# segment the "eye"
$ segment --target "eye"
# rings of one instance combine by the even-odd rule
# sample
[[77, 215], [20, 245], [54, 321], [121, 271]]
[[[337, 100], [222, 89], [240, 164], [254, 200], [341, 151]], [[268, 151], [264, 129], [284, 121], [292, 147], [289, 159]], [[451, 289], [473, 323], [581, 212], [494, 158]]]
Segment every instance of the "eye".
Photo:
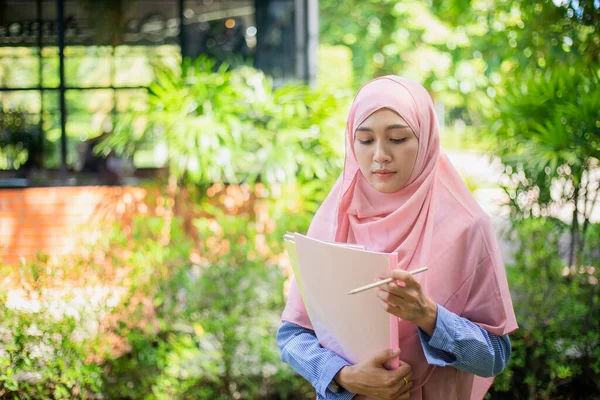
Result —
[[404, 138], [400, 139], [390, 139], [391, 142], [397, 144], [401, 143], [405, 141], [406, 141], [407, 138]]
[[359, 140], [359, 142], [360, 144], [367, 145], [373, 142], [373, 140], [371, 139], [367, 140]]

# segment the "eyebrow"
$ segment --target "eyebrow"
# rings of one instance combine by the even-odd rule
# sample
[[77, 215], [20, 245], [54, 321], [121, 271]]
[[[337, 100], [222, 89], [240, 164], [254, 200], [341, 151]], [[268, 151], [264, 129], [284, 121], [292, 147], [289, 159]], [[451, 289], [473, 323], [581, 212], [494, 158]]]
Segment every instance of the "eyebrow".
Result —
[[[409, 126], [400, 124], [393, 124], [386, 127], [386, 130], [396, 129], [400, 129], [409, 128]], [[355, 131], [360, 131], [373, 132], [373, 130], [371, 128], [367, 127], [363, 127], [361, 126]]]

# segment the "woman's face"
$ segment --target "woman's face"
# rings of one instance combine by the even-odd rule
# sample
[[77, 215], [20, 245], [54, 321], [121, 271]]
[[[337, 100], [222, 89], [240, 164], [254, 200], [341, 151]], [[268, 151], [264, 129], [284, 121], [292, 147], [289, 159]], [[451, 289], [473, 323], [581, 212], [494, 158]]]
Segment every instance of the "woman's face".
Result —
[[370, 115], [356, 130], [354, 134], [354, 149], [361, 171], [371, 185], [380, 192], [391, 193], [398, 191], [407, 183], [411, 175], [418, 153], [418, 139], [403, 118], [390, 109], [381, 109]]

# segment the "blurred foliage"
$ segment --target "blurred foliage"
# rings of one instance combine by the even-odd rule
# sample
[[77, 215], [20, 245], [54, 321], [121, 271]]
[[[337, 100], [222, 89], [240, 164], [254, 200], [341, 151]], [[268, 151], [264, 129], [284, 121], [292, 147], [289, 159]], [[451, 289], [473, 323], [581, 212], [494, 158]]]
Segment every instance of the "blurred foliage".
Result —
[[317, 58], [318, 58], [317, 84], [319, 88], [336, 89], [345, 89], [352, 88], [354, 83], [354, 74], [352, 62], [352, 53], [348, 47], [341, 45], [336, 45], [320, 44], [318, 50]]
[[[246, 398], [306, 398], [311, 396], [312, 387], [294, 374], [288, 366], [280, 362], [275, 336], [284, 299], [281, 289], [285, 276], [280, 265], [281, 257], [270, 248], [276, 238], [267, 236], [265, 230], [275, 224], [254, 217], [254, 210], [228, 215], [222, 208], [207, 201], [202, 204], [202, 210], [212, 216], [195, 220], [193, 229], [201, 239], [196, 243], [183, 229], [182, 221], [176, 217], [172, 221], [170, 246], [160, 245], [164, 219], [157, 217], [142, 217], [134, 221], [130, 236], [124, 235], [115, 228], [115, 239], [106, 242], [110, 252], [126, 249], [128, 255], [123, 261], [131, 267], [131, 289], [122, 301], [121, 317], [114, 325], [114, 333], [128, 343], [130, 350], [119, 357], [110, 359], [105, 363], [107, 395], [111, 398], [196, 398], [217, 399]], [[259, 199], [254, 207], [265, 207]]]
[[543, 218], [532, 218], [518, 221], [511, 233], [511, 240], [519, 244], [514, 255], [515, 262], [506, 266], [519, 328], [511, 337], [513, 350], [511, 360], [504, 372], [497, 377], [489, 398], [498, 399], [596, 399], [600, 391], [600, 315], [600, 267], [600, 253], [597, 245], [600, 241], [600, 224], [593, 224], [586, 233], [584, 256], [578, 266], [569, 267], [561, 251], [564, 247], [564, 233], [569, 231], [569, 226], [555, 220]]
[[593, 1], [505, 0], [466, 0], [438, 1], [402, 0], [368, 1], [348, 0], [342, 1], [320, 0], [320, 40], [323, 44], [345, 46], [351, 50], [354, 73], [355, 87], [374, 77], [389, 74], [403, 75], [421, 82], [428, 89], [435, 99], [443, 102], [447, 110], [447, 120], [463, 119], [468, 125], [480, 126], [485, 122], [479, 112], [494, 107], [494, 85], [506, 84], [506, 79], [515, 76], [516, 68], [543, 68], [557, 63], [574, 65], [576, 69], [600, 58], [600, 7]]
[[[5, 367], [0, 390], [24, 398], [64, 398], [100, 395], [110, 398], [295, 399], [314, 397], [312, 387], [280, 360], [274, 337], [285, 298], [281, 289], [289, 269], [279, 241], [284, 228], [295, 225], [306, 230], [310, 215], [283, 222], [270, 211], [284, 205], [285, 196], [273, 200], [263, 184], [241, 189], [214, 184], [199, 198], [197, 205], [204, 217], [196, 217], [191, 231], [184, 229], [184, 220], [179, 217], [171, 219], [169, 246], [162, 245], [165, 199], [147, 200], [149, 214], [136, 216], [129, 225], [114, 225], [90, 250], [89, 257], [70, 257], [72, 265], [50, 266], [43, 260], [22, 267], [17, 274], [14, 267], [3, 269], [2, 279], [11, 290], [3, 294], [0, 325], [3, 339], [0, 356]], [[600, 225], [593, 223], [587, 231], [580, 267], [569, 267], [564, 261], [564, 234], [570, 227], [553, 219], [531, 218], [518, 220], [510, 241], [520, 244], [507, 270], [520, 329], [511, 335], [513, 347], [511, 363], [497, 379], [489, 398], [506, 399], [592, 398], [598, 392], [600, 297], [598, 282]], [[46, 289], [56, 287], [94, 287], [94, 283], [120, 289], [118, 302], [99, 301], [96, 308], [77, 307], [77, 297], [65, 302], [54, 302]], [[31, 298], [47, 301], [34, 312], [16, 308], [7, 298], [20, 288]], [[47, 357], [40, 360], [35, 346], [41, 346]], [[81, 327], [92, 326], [82, 343]], [[49, 314], [65, 315], [59, 319], [48, 318]]]
[[[216, 184], [200, 194], [189, 194], [202, 217], [194, 217], [192, 226], [186, 228], [182, 217], [165, 218], [166, 197], [146, 198], [145, 211], [126, 223], [107, 225], [101, 238], [81, 256], [71, 255], [60, 265], [53, 265], [46, 259], [22, 266], [20, 273], [12, 266], [3, 267], [1, 277], [7, 288], [0, 307], [2, 343], [0, 350], [3, 373], [0, 377], [0, 398], [65, 398], [232, 399], [303, 399], [314, 397], [313, 388], [280, 359], [275, 337], [284, 303], [283, 284], [289, 274], [287, 260], [280, 247], [279, 227], [269, 213], [275, 200], [269, 198], [263, 183], [251, 188]], [[32, 311], [13, 299], [20, 294], [37, 308]], [[162, 243], [166, 222], [171, 223], [169, 246]], [[104, 298], [91, 296], [98, 287], [108, 289]], [[305, 229], [309, 218], [304, 216], [298, 229]], [[44, 359], [36, 354], [43, 349]]]
[[[35, 117], [23, 110], [3, 110], [0, 104], [0, 169], [21, 169], [26, 172], [33, 168], [41, 168], [43, 160], [44, 146], [51, 147], [51, 143], [42, 143], [44, 139], [37, 123]], [[48, 149], [46, 149], [47, 154], [52, 152]]]
[[[165, 142], [170, 176], [167, 192], [176, 207], [183, 201], [179, 195], [179, 188], [186, 188], [202, 197], [205, 190], [213, 183], [237, 183], [250, 184], [259, 183], [274, 201], [269, 203], [270, 213], [276, 218], [288, 218], [288, 225], [279, 227], [283, 231], [304, 226], [325, 197], [341, 170], [343, 161], [345, 113], [352, 95], [347, 89], [336, 87], [309, 88], [299, 84], [290, 84], [275, 88], [271, 79], [258, 70], [246, 66], [234, 67], [202, 57], [194, 61], [186, 60], [180, 69], [157, 65], [156, 80], [150, 87], [150, 112], [131, 113], [132, 118], [121, 120], [110, 137], [102, 143], [105, 148], [117, 149], [127, 156], [127, 149], [133, 151], [146, 142]], [[131, 126], [141, 127], [133, 136]]]
[[[101, 290], [93, 290], [107, 280], [108, 268], [98, 268], [86, 258], [80, 258], [59, 266], [51, 265], [47, 257], [40, 255], [36, 261], [18, 266], [0, 265], [0, 278], [3, 283], [0, 293], [0, 399], [51, 399], [92, 398], [102, 393], [102, 367], [93, 362], [97, 347], [98, 322], [109, 308], [111, 296]], [[80, 285], [89, 285], [86, 289], [73, 290], [74, 276]]]
[[0, 307], [2, 342], [0, 349], [0, 394], [2, 398], [39, 399], [49, 398], [58, 399], [70, 399], [75, 396], [88, 397], [94, 393], [100, 393], [102, 382], [102, 369], [99, 365], [85, 362], [89, 352], [87, 344], [78, 339], [76, 334], [81, 330], [81, 318], [67, 315], [57, 319], [49, 316], [51, 307], [43, 307], [34, 311], [22, 311], [9, 308], [5, 306], [6, 297], [2, 297]]
[[157, 80], [150, 87], [150, 113], [143, 112], [133, 117], [146, 126], [138, 137], [132, 137], [130, 130], [119, 127], [133, 124], [131, 120], [123, 120], [105, 145], [111, 147], [134, 141], [164, 141], [168, 146], [168, 163], [171, 173], [182, 183], [192, 183], [202, 186], [213, 182], [244, 183], [261, 182], [270, 187], [299, 180], [303, 182], [319, 179], [332, 179], [341, 169], [343, 150], [343, 129], [345, 121], [341, 117], [349, 100], [347, 92], [310, 89], [305, 86], [292, 84], [275, 88], [271, 79], [258, 70], [245, 66], [233, 68], [225, 64], [217, 66], [216, 61], [202, 57], [194, 61], [186, 60], [180, 70], [169, 67], [157, 67]]
[[489, 120], [494, 122], [487, 134], [493, 138], [494, 153], [501, 160], [510, 179], [505, 188], [511, 200], [513, 217], [542, 216], [561, 218], [560, 212], [566, 208], [572, 210], [571, 223], [571, 241], [568, 259], [570, 265], [579, 264], [577, 260], [585, 244], [584, 237], [589, 226], [592, 211], [597, 204], [599, 188], [598, 171], [600, 164], [600, 65], [590, 65], [585, 68], [558, 65], [544, 70], [527, 71], [511, 80], [511, 84], [504, 89], [498, 88], [497, 107], [489, 111]]
[[600, 298], [597, 281], [600, 264], [598, 226], [591, 222], [592, 209], [597, 206], [600, 130], [600, 8], [598, 2], [561, 0], [509, 0], [393, 1], [320, 0], [320, 41], [327, 45], [344, 46], [351, 50], [355, 88], [373, 77], [389, 74], [404, 75], [423, 84], [435, 100], [444, 104], [446, 130], [441, 132], [444, 148], [469, 148], [486, 149], [506, 166], [503, 183], [511, 201], [511, 218], [515, 228], [511, 241], [518, 244], [514, 265], [507, 267], [520, 329], [513, 336], [513, 358], [508, 368], [497, 380], [490, 397], [511, 399], [596, 398], [599, 392], [598, 327]]

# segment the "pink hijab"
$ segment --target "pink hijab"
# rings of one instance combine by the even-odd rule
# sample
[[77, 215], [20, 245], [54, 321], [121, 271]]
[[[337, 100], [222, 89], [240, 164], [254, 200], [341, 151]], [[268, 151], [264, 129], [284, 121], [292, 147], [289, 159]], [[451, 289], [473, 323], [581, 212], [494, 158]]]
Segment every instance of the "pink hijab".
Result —
[[[398, 253], [399, 268], [410, 270], [428, 265], [429, 271], [421, 275], [420, 282], [425, 293], [439, 304], [496, 335], [502, 335], [513, 332], [517, 326], [502, 260], [495, 234], [489, 218], [477, 203], [448, 159], [440, 150], [438, 121], [432, 101], [427, 91], [416, 82], [396, 76], [385, 76], [373, 80], [362, 86], [352, 104], [346, 127], [346, 158], [343, 172], [314, 217], [307, 235], [321, 240], [363, 244], [369, 250]], [[357, 127], [374, 112], [383, 108], [389, 108], [403, 117], [419, 140], [418, 155], [409, 181], [401, 190], [388, 194], [377, 191], [368, 182], [361, 172], [353, 150], [354, 133]], [[493, 378], [483, 378], [449, 367], [435, 367], [427, 363], [419, 339], [416, 324], [398, 318], [400, 358], [412, 366], [414, 379], [411, 400], [450, 399], [482, 399], [493, 382]], [[282, 320], [313, 329], [295, 281], [293, 281]]]

